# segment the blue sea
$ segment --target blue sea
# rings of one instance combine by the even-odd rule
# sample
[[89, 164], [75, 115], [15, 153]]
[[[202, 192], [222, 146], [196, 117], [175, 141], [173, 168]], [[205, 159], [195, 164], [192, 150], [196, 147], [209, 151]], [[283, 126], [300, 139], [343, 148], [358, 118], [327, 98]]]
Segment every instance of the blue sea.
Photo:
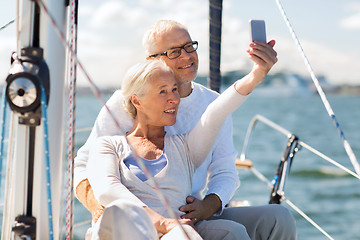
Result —
[[[360, 239], [359, 225], [360, 221], [360, 181], [353, 177], [304, 148], [295, 155], [286, 186], [285, 196], [335, 239]], [[240, 155], [247, 128], [251, 120], [256, 114], [260, 114], [298, 136], [300, 140], [336, 161], [354, 171], [349, 159], [344, 149], [342, 141], [318, 95], [294, 96], [271, 95], [263, 96], [255, 91], [233, 115], [234, 133], [234, 144]], [[270, 181], [273, 177], [287, 143], [287, 138], [262, 123], [257, 123], [251, 137], [246, 157], [252, 160], [255, 168], [265, 175]], [[329, 95], [328, 98], [342, 129], [356, 156], [360, 161], [360, 95]], [[269, 200], [270, 190], [248, 170], [239, 170], [239, 176], [241, 184], [233, 199], [237, 201], [245, 201], [251, 205], [260, 205], [267, 204]], [[87, 95], [79, 95], [77, 102], [77, 128], [91, 127], [101, 106], [93, 96]], [[310, 239], [314, 240], [327, 239], [324, 235], [296, 212], [286, 203], [281, 203], [290, 209], [296, 219], [298, 234], [298, 239]], [[76, 201], [75, 218], [75, 223], [84, 221], [91, 215]], [[75, 239], [82, 239], [89, 224], [75, 228]], [[83, 144], [89, 133], [77, 133], [77, 148]]]

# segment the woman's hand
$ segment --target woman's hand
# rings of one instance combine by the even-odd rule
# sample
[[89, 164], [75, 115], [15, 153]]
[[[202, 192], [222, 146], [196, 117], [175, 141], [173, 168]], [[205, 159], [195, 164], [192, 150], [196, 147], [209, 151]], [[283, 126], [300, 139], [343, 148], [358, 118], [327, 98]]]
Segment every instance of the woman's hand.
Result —
[[193, 224], [191, 219], [177, 219], [167, 218], [163, 218], [160, 222], [160, 224], [158, 228], [156, 228], [158, 232], [163, 233], [161, 234], [165, 234], [167, 233], [175, 227], [180, 223], [181, 224], [186, 224], [191, 226], [194, 228], [195, 228]]
[[145, 211], [146, 210], [150, 217], [156, 229], [159, 233], [165, 234], [167, 233], [179, 224], [186, 224], [191, 226], [194, 228], [195, 228], [191, 220], [192, 219], [178, 219], [166, 218], [157, 213], [148, 207], [144, 207]]

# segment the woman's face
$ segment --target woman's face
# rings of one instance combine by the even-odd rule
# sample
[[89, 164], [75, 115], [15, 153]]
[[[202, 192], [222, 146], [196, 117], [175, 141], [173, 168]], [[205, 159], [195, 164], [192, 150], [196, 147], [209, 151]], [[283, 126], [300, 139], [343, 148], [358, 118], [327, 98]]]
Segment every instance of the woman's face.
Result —
[[152, 75], [148, 81], [149, 86], [147, 91], [145, 95], [139, 99], [139, 104], [137, 110], [137, 116], [138, 120], [145, 124], [156, 126], [170, 126], [176, 124], [176, 117], [178, 106], [180, 102], [180, 98], [178, 90], [177, 82], [176, 82], [173, 74], [169, 71], [158, 71]]

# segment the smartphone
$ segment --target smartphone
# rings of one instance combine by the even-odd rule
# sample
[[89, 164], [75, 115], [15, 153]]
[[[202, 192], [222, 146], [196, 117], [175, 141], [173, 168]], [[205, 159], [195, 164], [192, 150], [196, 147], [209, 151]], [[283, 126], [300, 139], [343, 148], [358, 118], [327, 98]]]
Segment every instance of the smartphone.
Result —
[[266, 38], [265, 21], [263, 20], [251, 20], [249, 21], [250, 25], [250, 33], [251, 41], [260, 41], [266, 43]]

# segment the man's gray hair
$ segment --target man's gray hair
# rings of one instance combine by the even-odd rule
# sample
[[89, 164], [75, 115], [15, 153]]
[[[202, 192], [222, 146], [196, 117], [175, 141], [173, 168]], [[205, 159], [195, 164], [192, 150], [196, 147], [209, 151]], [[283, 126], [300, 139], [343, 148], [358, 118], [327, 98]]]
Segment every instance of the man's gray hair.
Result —
[[156, 46], [157, 41], [156, 40], [159, 35], [175, 28], [179, 28], [188, 31], [188, 29], [182, 24], [176, 21], [172, 20], [159, 20], [148, 29], [145, 33], [143, 37], [143, 46], [147, 54], [147, 55], [158, 54], [153, 50], [158, 48]]

